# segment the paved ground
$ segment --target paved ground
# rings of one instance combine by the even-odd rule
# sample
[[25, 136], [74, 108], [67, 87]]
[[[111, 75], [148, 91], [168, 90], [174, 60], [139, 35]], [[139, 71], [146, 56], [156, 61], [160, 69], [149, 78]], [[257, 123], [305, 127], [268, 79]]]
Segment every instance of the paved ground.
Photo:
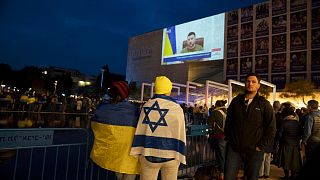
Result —
[[[283, 169], [281, 168], [276, 167], [278, 166], [272, 165], [271, 166], [270, 173], [270, 177], [267, 179], [259, 178], [259, 180], [280, 180], [280, 177], [283, 177], [284, 175]], [[181, 177], [177, 179], [181, 180], [191, 180], [194, 178], [190, 177]], [[191, 170], [189, 169], [187, 170], [191, 172], [195, 171], [196, 168]]]
[[281, 176], [282, 178], [284, 175], [283, 169], [276, 167], [278, 166], [272, 165], [271, 164], [270, 174], [270, 178], [268, 179], [273, 180], [279, 180]]

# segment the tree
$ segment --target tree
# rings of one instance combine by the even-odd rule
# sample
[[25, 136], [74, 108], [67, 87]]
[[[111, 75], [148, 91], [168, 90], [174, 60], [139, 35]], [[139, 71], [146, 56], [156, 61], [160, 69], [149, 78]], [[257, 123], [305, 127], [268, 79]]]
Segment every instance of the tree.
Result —
[[291, 82], [285, 85], [285, 88], [280, 95], [281, 98], [302, 98], [304, 104], [306, 105], [305, 98], [306, 97], [312, 97], [313, 99], [316, 97], [314, 93], [315, 92], [314, 89], [315, 87], [313, 83], [309, 81], [305, 80], [299, 80], [297, 81]]
[[267, 99], [270, 95], [270, 92], [271, 94], [273, 89], [270, 87], [266, 85], [262, 84], [260, 85], [259, 94]]
[[57, 86], [57, 92], [63, 93], [64, 94], [69, 95], [71, 94], [71, 90], [73, 85], [73, 80], [72, 82], [71, 74], [67, 72], [62, 75], [57, 77], [56, 76], [56, 80], [57, 80], [59, 84]]
[[244, 87], [236, 84], [232, 84], [232, 97], [234, 97], [238, 95], [239, 94], [244, 92]]
[[34, 81], [38, 81], [41, 79], [42, 73], [41, 69], [35, 66], [27, 66], [17, 72], [15, 80], [16, 82], [15, 81], [16, 86], [25, 89], [31, 88], [35, 88], [31, 86], [35, 84]]
[[0, 84], [1, 82], [3, 83], [7, 83], [11, 82], [13, 74], [13, 72], [10, 66], [10, 65], [2, 63], [0, 63]]

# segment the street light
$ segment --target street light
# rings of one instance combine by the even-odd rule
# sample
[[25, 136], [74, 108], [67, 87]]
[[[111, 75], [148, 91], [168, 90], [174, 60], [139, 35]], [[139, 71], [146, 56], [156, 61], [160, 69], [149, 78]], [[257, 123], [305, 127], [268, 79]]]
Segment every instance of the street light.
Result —
[[55, 81], [54, 84], [54, 96], [56, 93], [56, 88], [58, 81]]
[[104, 73], [105, 69], [101, 69], [102, 74], [101, 77], [101, 84], [100, 82], [101, 85], [101, 89], [103, 84]]

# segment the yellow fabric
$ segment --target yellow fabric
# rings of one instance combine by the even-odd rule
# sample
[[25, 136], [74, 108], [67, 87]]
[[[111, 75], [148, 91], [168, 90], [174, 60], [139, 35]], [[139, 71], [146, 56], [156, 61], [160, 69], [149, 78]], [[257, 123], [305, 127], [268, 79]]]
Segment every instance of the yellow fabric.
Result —
[[25, 102], [29, 101], [28, 100], [28, 96], [25, 95], [21, 95], [20, 100], [20, 101]]
[[12, 99], [11, 95], [7, 95], [6, 97], [8, 101], [11, 101], [9, 102], [13, 103], [13, 99]]
[[172, 89], [172, 83], [167, 77], [163, 76], [158, 76], [160, 77], [156, 77], [155, 84], [155, 93], [158, 94], [163, 94], [170, 93]]
[[173, 53], [171, 43], [169, 38], [168, 33], [166, 33], [165, 38], [164, 50], [164, 54], [162, 55], [166, 56], [173, 55]]
[[34, 103], [36, 100], [34, 97], [30, 97], [32, 98], [28, 98], [28, 102], [26, 103], [30, 104]]
[[96, 122], [92, 122], [91, 126], [93, 130], [95, 138], [93, 147], [90, 156], [93, 161], [101, 167], [113, 171], [121, 173], [132, 174], [139, 174], [140, 167], [138, 162], [138, 158], [134, 157], [129, 154], [135, 131], [135, 127], [123, 126], [118, 126], [100, 123]]

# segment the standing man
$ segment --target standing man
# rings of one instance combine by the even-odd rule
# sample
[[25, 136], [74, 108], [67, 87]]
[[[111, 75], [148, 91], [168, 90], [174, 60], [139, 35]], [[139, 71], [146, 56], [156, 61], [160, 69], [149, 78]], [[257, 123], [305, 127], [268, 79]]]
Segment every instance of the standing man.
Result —
[[181, 52], [181, 53], [185, 53], [199, 51], [203, 50], [203, 47], [200, 45], [196, 44], [196, 34], [194, 32], [190, 32], [187, 37], [187, 43], [186, 47], [183, 48]]
[[305, 118], [304, 130], [302, 140], [302, 144], [305, 148], [305, 152], [307, 161], [311, 160], [310, 159], [310, 156], [314, 150], [319, 144], [320, 146], [320, 112], [318, 109], [319, 104], [318, 101], [314, 100], [310, 100], [309, 99], [307, 108], [308, 106], [309, 113]]
[[142, 108], [130, 154], [134, 156], [138, 156], [141, 166], [141, 172], [140, 176], [141, 180], [157, 180], [159, 171], [161, 170], [161, 180], [172, 180], [177, 179], [178, 173], [179, 163], [186, 164], [186, 159], [185, 155], [186, 149], [186, 135], [184, 117], [183, 111], [180, 105], [172, 98], [170, 96], [172, 85], [171, 81], [166, 76], [158, 76], [155, 81], [155, 96], [148, 100]]
[[246, 76], [245, 89], [245, 94], [240, 94], [234, 98], [228, 108], [225, 129], [225, 135], [227, 142], [227, 150], [225, 170], [225, 180], [232, 180], [236, 179], [236, 173], [243, 164], [245, 176], [247, 176], [247, 180], [257, 180], [259, 175], [259, 171], [265, 148], [266, 148], [272, 145], [275, 134], [276, 128], [275, 113], [270, 103], [263, 97], [258, 94], [261, 79], [259, 75], [255, 73], [250, 73]]

